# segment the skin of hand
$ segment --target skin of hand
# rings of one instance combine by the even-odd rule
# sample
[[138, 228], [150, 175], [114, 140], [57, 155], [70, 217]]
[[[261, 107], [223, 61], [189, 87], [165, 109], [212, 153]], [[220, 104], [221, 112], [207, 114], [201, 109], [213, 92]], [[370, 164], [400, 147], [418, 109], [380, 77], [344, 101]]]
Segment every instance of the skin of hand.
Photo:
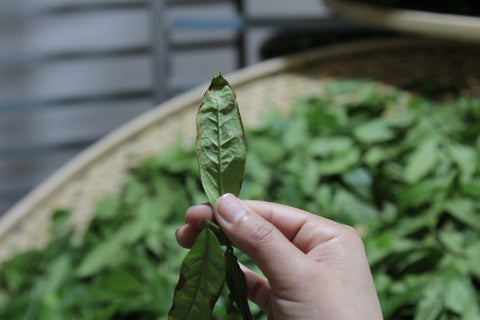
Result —
[[186, 213], [186, 224], [177, 230], [176, 237], [180, 245], [189, 248], [205, 224], [205, 218], [217, 222], [234, 245], [248, 255], [264, 274], [265, 278], [244, 267], [248, 290], [248, 297], [263, 309], [269, 319], [280, 320], [287, 319], [344, 320], [364, 320], [383, 319], [379, 302], [361, 238], [355, 229], [299, 209], [269, 202], [241, 200], [229, 193], [218, 199], [213, 210], [210, 205], [199, 205], [189, 208]]

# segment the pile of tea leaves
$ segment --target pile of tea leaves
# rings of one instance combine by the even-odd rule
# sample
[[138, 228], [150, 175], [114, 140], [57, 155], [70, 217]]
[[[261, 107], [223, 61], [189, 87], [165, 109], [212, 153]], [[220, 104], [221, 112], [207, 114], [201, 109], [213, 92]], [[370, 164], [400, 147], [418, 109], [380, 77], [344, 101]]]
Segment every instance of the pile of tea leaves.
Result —
[[[463, 96], [439, 102], [391, 89], [366, 80], [345, 80], [329, 83], [323, 96], [300, 100], [295, 104], [288, 119], [272, 113], [261, 127], [247, 132], [248, 145], [246, 175], [241, 198], [273, 201], [304, 209], [357, 228], [362, 235], [383, 310], [385, 319], [480, 319], [480, 100]], [[186, 252], [175, 241], [174, 230], [183, 223], [185, 211], [189, 206], [207, 201], [199, 181], [198, 165], [192, 142], [191, 150], [176, 145], [162, 155], [148, 158], [139, 166], [131, 169], [119, 195], [107, 196], [96, 205], [95, 217], [80, 241], [65, 226], [69, 213], [66, 209], [55, 212], [51, 231], [58, 236], [45, 249], [23, 253], [4, 263], [0, 271], [0, 319], [19, 319], [166, 319], [182, 260]], [[219, 300], [213, 314], [212, 319], [240, 319], [224, 294]], [[254, 318], [266, 318], [257, 308], [253, 308]], [[240, 252], [241, 261], [252, 265]]]

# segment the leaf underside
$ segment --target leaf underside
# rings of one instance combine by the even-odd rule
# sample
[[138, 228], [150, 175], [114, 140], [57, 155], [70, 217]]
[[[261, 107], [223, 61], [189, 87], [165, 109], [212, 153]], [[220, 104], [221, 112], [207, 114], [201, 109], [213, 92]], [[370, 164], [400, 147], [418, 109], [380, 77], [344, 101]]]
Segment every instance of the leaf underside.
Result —
[[234, 92], [225, 79], [218, 72], [212, 80], [209, 88], [205, 94], [201, 105], [198, 111], [196, 120], [197, 132], [196, 148], [199, 164], [200, 174], [203, 187], [211, 204], [214, 205], [217, 198], [226, 193], [239, 194], [244, 174], [246, 154], [246, 148], [244, 136], [244, 131]]
[[225, 269], [223, 251], [218, 240], [213, 231], [209, 228], [205, 228], [198, 236], [193, 246], [184, 259], [181, 268], [179, 281], [175, 289], [174, 299], [173, 304], [168, 316], [168, 320], [206, 320], [210, 318], [211, 313], [221, 291], [225, 280]]
[[247, 298], [248, 292], [245, 276], [239, 265], [236, 257], [231, 246], [229, 246], [225, 252], [225, 257], [226, 279], [227, 284], [230, 291], [230, 296], [237, 305], [242, 316], [242, 320], [252, 320], [253, 318], [249, 307]]

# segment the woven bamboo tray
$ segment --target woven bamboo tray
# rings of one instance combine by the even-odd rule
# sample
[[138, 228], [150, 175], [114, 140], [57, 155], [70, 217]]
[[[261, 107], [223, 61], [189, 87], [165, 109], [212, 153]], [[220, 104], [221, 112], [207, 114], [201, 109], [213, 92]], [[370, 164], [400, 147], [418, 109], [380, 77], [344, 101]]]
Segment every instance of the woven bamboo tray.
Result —
[[[372, 40], [339, 45], [268, 61], [225, 76], [236, 91], [243, 120], [246, 126], [253, 127], [259, 124], [263, 116], [276, 109], [286, 114], [295, 100], [312, 95], [321, 95], [325, 83], [336, 78], [369, 78], [378, 81], [379, 86], [401, 86], [426, 79], [433, 79], [446, 85], [460, 81], [466, 85], [466, 91], [471, 95], [480, 96], [480, 48], [467, 45], [432, 42], [424, 40], [397, 39], [393, 40]], [[0, 222], [0, 262], [19, 251], [42, 246], [49, 240], [49, 223], [52, 209], [70, 208], [73, 213], [71, 222], [81, 232], [91, 217], [95, 201], [106, 194], [118, 192], [127, 169], [137, 164], [149, 154], [160, 154], [181, 137], [185, 145], [191, 145], [194, 141], [196, 112], [207, 84], [164, 103], [140, 116], [108, 135], [73, 159], [30, 193], [3, 216]]]
[[472, 42], [480, 43], [480, 17], [440, 13], [384, 7], [346, 0], [325, 0], [325, 2], [335, 13], [344, 18], [359, 23], [401, 32], [420, 35], [442, 39], [448, 39], [457, 41]]

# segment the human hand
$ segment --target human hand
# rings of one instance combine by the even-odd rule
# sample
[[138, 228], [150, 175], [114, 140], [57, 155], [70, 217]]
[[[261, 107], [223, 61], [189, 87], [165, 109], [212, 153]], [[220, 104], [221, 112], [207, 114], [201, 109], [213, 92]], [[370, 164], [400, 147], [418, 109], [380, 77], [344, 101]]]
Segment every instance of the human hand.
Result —
[[191, 247], [196, 237], [205, 224], [204, 219], [216, 221], [233, 244], [248, 255], [253, 262], [262, 270], [266, 279], [244, 267], [248, 290], [248, 297], [265, 311], [270, 319], [276, 320], [287, 319], [334, 319], [343, 320], [382, 319], [382, 314], [361, 238], [353, 228], [295, 208], [268, 202], [241, 200], [230, 194], [226, 194], [217, 200], [214, 210], [208, 205], [199, 205], [189, 208], [186, 213], [186, 224], [177, 230], [177, 240], [183, 247]]

